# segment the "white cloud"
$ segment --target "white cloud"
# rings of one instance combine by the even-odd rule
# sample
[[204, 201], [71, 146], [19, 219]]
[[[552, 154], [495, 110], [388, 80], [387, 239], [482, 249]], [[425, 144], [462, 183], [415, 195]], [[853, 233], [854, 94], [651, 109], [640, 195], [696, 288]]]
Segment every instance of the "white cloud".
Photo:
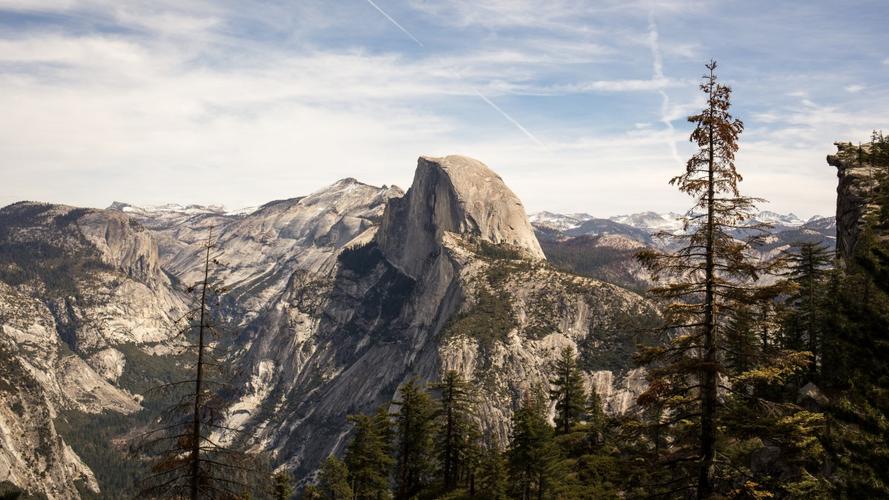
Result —
[[[672, 210], [684, 208], [689, 201], [666, 183], [691, 151], [683, 118], [703, 106], [688, 59], [701, 59], [702, 45], [676, 28], [710, 4], [680, 0], [558, 0], [546, 3], [528, 0], [409, 2], [416, 10], [394, 11], [398, 3], [375, 1], [428, 47], [422, 51], [365, 2], [264, 3], [248, 10], [236, 2], [127, 1], [31, 2], [0, 0], [0, 9], [39, 11], [70, 20], [78, 29], [24, 29], [0, 34], [0, 159], [0, 205], [24, 198], [102, 206], [119, 197], [136, 203], [197, 202], [243, 206], [310, 192], [341, 177], [353, 176], [375, 184], [409, 183], [417, 155], [462, 153], [477, 157], [499, 171], [531, 210], [590, 211], [601, 215], [645, 209]], [[742, 139], [740, 167], [752, 192], [774, 199], [778, 211], [830, 212], [835, 174], [822, 160], [835, 139], [853, 139], [885, 120], [874, 103], [865, 108], [848, 105], [857, 95], [836, 92], [838, 80], [830, 80], [830, 101], [812, 76], [777, 86], [753, 65], [748, 78], [763, 81], [764, 91], [737, 85], [753, 119]], [[524, 124], [547, 146], [537, 147], [477, 96], [476, 91]], [[773, 91], [797, 88], [790, 99]], [[657, 15], [660, 27], [644, 18], [650, 11]], [[90, 30], [95, 24], [120, 30]], [[353, 30], [372, 36], [350, 38]], [[374, 45], [383, 33], [387, 44]]]
[[844, 91], [851, 93], [857, 93], [865, 89], [866, 87], [862, 85], [858, 84], [851, 84], [844, 87]]

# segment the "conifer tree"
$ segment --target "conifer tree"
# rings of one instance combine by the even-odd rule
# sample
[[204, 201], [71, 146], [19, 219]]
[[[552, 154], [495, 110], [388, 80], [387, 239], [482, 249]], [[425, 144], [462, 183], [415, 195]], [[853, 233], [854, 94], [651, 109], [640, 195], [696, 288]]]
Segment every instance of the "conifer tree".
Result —
[[575, 354], [573, 348], [569, 346], [564, 348], [555, 364], [555, 378], [550, 381], [552, 388], [550, 392], [550, 399], [556, 403], [556, 415], [555, 420], [557, 433], [568, 434], [574, 425], [578, 423], [583, 417], [586, 409], [587, 399], [580, 372], [576, 364]]
[[353, 498], [353, 492], [349, 482], [348, 474], [349, 472], [344, 462], [333, 456], [329, 456], [324, 463], [319, 474], [317, 490], [320, 498], [324, 500], [341, 500]]
[[729, 312], [724, 332], [725, 370], [735, 375], [745, 372], [757, 363], [761, 350], [762, 331], [758, 331], [753, 307], [742, 305]]
[[452, 370], [445, 373], [441, 381], [430, 388], [441, 393], [435, 415], [437, 432], [437, 437], [435, 442], [444, 490], [449, 492], [456, 488], [462, 472], [471, 472], [470, 457], [477, 435], [473, 418], [473, 397], [469, 384], [463, 380], [458, 372]]
[[389, 480], [389, 475], [393, 460], [388, 452], [384, 439], [380, 434], [379, 419], [366, 415], [350, 415], [349, 420], [353, 423], [355, 434], [346, 451], [345, 458], [345, 463], [349, 472], [350, 487], [356, 499], [378, 500], [384, 498], [388, 498], [390, 493]]
[[586, 420], [589, 426], [590, 441], [595, 446], [600, 446], [604, 441], [604, 436], [606, 424], [606, 416], [603, 407], [603, 403], [595, 387], [591, 387], [586, 407]]
[[[771, 294], [758, 285], [759, 277], [774, 270], [775, 262], [760, 262], [754, 251], [764, 228], [750, 223], [757, 199], [740, 195], [738, 184], [743, 179], [735, 168], [735, 156], [743, 124], [729, 113], [731, 89], [717, 81], [715, 62], [711, 61], [700, 88], [706, 96], [706, 109], [688, 119], [696, 125], [690, 139], [699, 149], [688, 161], [685, 172], [669, 181], [694, 199], [694, 204], [684, 218], [685, 235], [677, 237], [682, 244], [677, 251], [669, 253], [648, 250], [639, 253], [640, 261], [660, 284], [651, 292], [665, 301], [664, 314], [663, 345], [641, 349], [638, 358], [649, 370], [649, 388], [638, 398], [641, 405], [658, 409], [659, 418], [651, 424], [670, 433], [670, 445], [661, 451], [661, 462], [672, 468], [670, 480], [660, 485], [664, 494], [673, 495], [694, 491], [698, 498], [708, 498], [716, 492], [717, 448], [724, 407], [718, 391], [735, 391], [732, 382], [721, 384], [720, 377], [727, 372], [723, 331], [732, 314], [766, 299]], [[767, 377], [773, 383], [783, 375], [797, 371], [804, 360], [790, 353], [766, 361], [779, 367], [762, 368], [736, 374], [753, 383]], [[750, 232], [752, 236], [741, 241], [733, 236], [738, 229]], [[723, 463], [727, 471], [733, 468]]]
[[413, 498], [429, 485], [432, 468], [433, 448], [432, 435], [433, 404], [430, 397], [415, 378], [402, 385], [400, 392], [400, 400], [392, 403], [399, 408], [395, 418], [395, 440], [396, 468], [395, 474], [396, 498], [401, 499]]
[[508, 477], [506, 464], [502, 455], [495, 447], [489, 447], [484, 450], [478, 473], [478, 487], [477, 492], [481, 498], [493, 500], [506, 500], [508, 498]]
[[560, 456], [558, 449], [553, 441], [553, 429], [549, 424], [546, 417], [547, 407], [545, 397], [542, 391], [535, 391], [524, 397], [520, 407], [514, 412], [509, 447], [507, 454], [511, 482], [514, 496], [523, 500], [534, 498], [544, 498], [548, 490], [553, 487], [558, 479], [555, 473]]
[[787, 347], [808, 351], [811, 355], [810, 374], [815, 376], [821, 363], [825, 301], [825, 294], [831, 259], [827, 249], [815, 243], [803, 243], [787, 254], [789, 269], [786, 275], [793, 286], [789, 304], [792, 308], [786, 329], [785, 337], [790, 343]]
[[174, 382], [159, 388], [175, 393], [181, 398], [163, 414], [157, 428], [139, 437], [133, 447], [152, 461], [151, 473], [142, 479], [141, 497], [224, 499], [238, 497], [247, 487], [247, 477], [251, 471], [249, 456], [225, 444], [225, 439], [213, 433], [237, 433], [239, 429], [231, 429], [224, 425], [224, 402], [218, 393], [225, 385], [210, 376], [211, 372], [222, 373], [224, 365], [212, 356], [211, 339], [220, 336], [220, 331], [212, 320], [211, 306], [225, 290], [222, 286], [214, 286], [210, 277], [211, 263], [218, 263], [211, 257], [214, 246], [211, 229], [204, 247], [203, 280], [187, 290], [198, 294], [195, 306], [181, 319], [185, 324], [179, 332], [183, 351], [195, 355], [194, 379]]
[[293, 495], [294, 491], [291, 474], [286, 471], [281, 471], [274, 474], [272, 478], [272, 482], [273, 498], [276, 500], [289, 500]]

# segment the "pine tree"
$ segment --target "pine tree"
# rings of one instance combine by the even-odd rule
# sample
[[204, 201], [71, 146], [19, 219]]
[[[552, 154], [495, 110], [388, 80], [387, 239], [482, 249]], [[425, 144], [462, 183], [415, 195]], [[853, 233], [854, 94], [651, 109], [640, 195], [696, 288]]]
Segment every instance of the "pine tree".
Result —
[[591, 387], [586, 407], [586, 420], [589, 425], [589, 434], [591, 443], [595, 446], [600, 446], [604, 443], [606, 426], [606, 417], [603, 407], [603, 403], [595, 387]]
[[[658, 418], [650, 424], [669, 433], [670, 445], [660, 449], [660, 462], [672, 469], [670, 481], [659, 485], [667, 495], [695, 491], [697, 498], [708, 498], [716, 492], [717, 452], [724, 409], [719, 390], [739, 392], [733, 383], [720, 384], [720, 375], [726, 373], [726, 345], [721, 336], [731, 316], [741, 314], [741, 310], [766, 300], [778, 292], [758, 286], [759, 277], [774, 270], [775, 262], [761, 262], [754, 251], [765, 228], [749, 222], [759, 200], [741, 195], [737, 187], [742, 178], [735, 168], [734, 158], [743, 124], [729, 113], [731, 89], [719, 83], [715, 74], [716, 63], [711, 61], [700, 88], [707, 96], [707, 106], [701, 113], [688, 117], [696, 126], [690, 137], [699, 149], [687, 162], [686, 171], [669, 182], [696, 200], [684, 220], [686, 235], [677, 237], [682, 244], [676, 252], [666, 253], [651, 250], [640, 252], [639, 259], [657, 281], [667, 282], [653, 289], [652, 293], [664, 300], [664, 345], [641, 349], [637, 359], [649, 369], [649, 387], [639, 398], [639, 404], [657, 409]], [[779, 382], [781, 377], [798, 370], [805, 361], [789, 352], [770, 360], [768, 368], [759, 365], [736, 376], [753, 384]], [[752, 235], [743, 241], [733, 237], [739, 229]], [[733, 469], [733, 465], [723, 463], [725, 473]]]
[[272, 478], [273, 488], [272, 486], [274, 500], [288, 500], [293, 496], [294, 490], [292, 482], [292, 477], [290, 473], [286, 471], [281, 471], [274, 474]]
[[432, 438], [432, 429], [433, 407], [432, 400], [415, 378], [402, 385], [400, 392], [400, 400], [392, 403], [400, 409], [395, 417], [396, 491], [396, 499], [408, 499], [417, 495], [429, 485], [432, 466], [433, 447]]
[[366, 415], [350, 415], [349, 420], [353, 423], [355, 434], [347, 449], [345, 456], [345, 463], [349, 472], [350, 487], [356, 499], [376, 500], [389, 497], [390, 492], [389, 483], [389, 475], [393, 460], [387, 449], [384, 439], [380, 434], [379, 419]]
[[569, 346], [564, 348], [555, 364], [555, 378], [550, 381], [553, 387], [550, 391], [550, 399], [556, 402], [556, 415], [555, 420], [557, 433], [568, 434], [574, 425], [581, 421], [585, 413], [587, 400], [580, 371], [577, 367], [573, 348]]
[[348, 476], [349, 472], [344, 462], [333, 456], [329, 456], [324, 463], [321, 469], [318, 480], [318, 492], [322, 500], [340, 500], [353, 498], [353, 493]]
[[506, 464], [502, 455], [495, 447], [485, 448], [481, 461], [478, 473], [478, 495], [482, 498], [493, 500], [506, 500], [508, 498], [508, 477]]
[[555, 473], [560, 458], [558, 449], [553, 441], [554, 433], [546, 418], [547, 405], [542, 391], [526, 394], [519, 408], [514, 412], [509, 447], [507, 454], [510, 477], [514, 495], [525, 500], [533, 498], [543, 499], [548, 490], [554, 486], [558, 480]]
[[752, 307], [742, 305], [736, 309], [729, 312], [724, 332], [725, 367], [728, 372], [737, 375], [746, 371], [756, 364], [761, 352], [762, 340], [761, 331], [758, 331], [755, 315]]
[[827, 249], [815, 243], [802, 243], [786, 255], [790, 268], [786, 274], [792, 286], [793, 293], [789, 301], [791, 309], [786, 330], [785, 338], [788, 343], [787, 347], [808, 351], [811, 355], [810, 373], [815, 378], [822, 360], [822, 346], [826, 287], [831, 259]]
[[470, 456], [477, 434], [473, 417], [473, 397], [469, 384], [463, 380], [458, 372], [452, 370], [445, 373], [441, 381], [431, 387], [441, 393], [435, 414], [437, 433], [435, 442], [444, 490], [450, 492], [456, 488], [464, 468], [471, 472]]
[[[184, 352], [195, 352], [194, 379], [174, 382], [158, 388], [178, 394], [180, 400], [168, 409], [161, 418], [159, 427], [137, 438], [132, 447], [145, 455], [152, 462], [151, 473], [142, 479], [141, 497], [182, 498], [228, 498], [237, 497], [248, 488], [247, 477], [251, 472], [252, 457], [223, 444], [239, 431], [225, 426], [224, 402], [218, 393], [225, 388], [224, 384], [209, 377], [212, 372], [221, 373], [226, 366], [212, 356], [211, 338], [220, 336], [219, 330], [212, 320], [211, 306], [224, 291], [224, 287], [212, 285], [210, 274], [211, 263], [218, 264], [211, 256], [214, 247], [211, 230], [204, 248], [203, 280], [187, 290], [198, 293], [197, 303], [182, 320], [186, 323], [179, 332]], [[214, 432], [225, 432], [228, 436], [210, 438]], [[193, 391], [182, 392], [189, 387], [194, 387]]]

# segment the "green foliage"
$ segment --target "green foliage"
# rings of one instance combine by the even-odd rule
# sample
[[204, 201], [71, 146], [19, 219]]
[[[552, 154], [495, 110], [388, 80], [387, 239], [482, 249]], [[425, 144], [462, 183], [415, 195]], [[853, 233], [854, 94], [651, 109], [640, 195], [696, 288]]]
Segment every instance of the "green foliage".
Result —
[[493, 448], [488, 448], [484, 454], [479, 469], [477, 483], [479, 497], [492, 500], [506, 500], [508, 498], [508, 473], [506, 463], [501, 453]]
[[595, 446], [599, 446], [604, 443], [605, 435], [604, 437], [607, 421], [603, 407], [603, 403], [595, 388], [593, 386], [590, 391], [586, 406], [587, 413], [586, 420], [589, 427], [590, 441]]
[[435, 438], [435, 445], [443, 491], [450, 492], [456, 488], [461, 477], [468, 476], [473, 471], [480, 434], [473, 416], [474, 398], [469, 384], [455, 371], [447, 371], [441, 380], [430, 388], [439, 392], [440, 396], [434, 416]]
[[504, 340], [509, 331], [517, 327], [517, 323], [508, 292], [504, 290], [500, 290], [492, 292], [484, 287], [479, 287], [475, 298], [475, 302], [468, 312], [458, 314], [444, 329], [445, 336], [466, 337], [477, 339], [483, 351], [489, 351], [495, 342]]
[[286, 471], [281, 471], [274, 474], [272, 478], [272, 484], [273, 498], [276, 500], [289, 500], [292, 496], [294, 492], [294, 488], [292, 482], [292, 478], [290, 473]]
[[570, 432], [575, 425], [579, 423], [585, 414], [587, 398], [580, 372], [576, 365], [575, 354], [572, 347], [565, 347], [560, 354], [559, 358], [554, 365], [556, 377], [551, 380], [550, 399], [555, 402], [556, 414], [555, 420], [557, 432], [564, 434]]
[[520, 251], [506, 244], [494, 244], [483, 240], [479, 242], [479, 246], [477, 254], [483, 258], [491, 260], [518, 260], [522, 258], [522, 255]]
[[389, 471], [394, 461], [388, 452], [387, 444], [380, 432], [379, 423], [375, 418], [367, 415], [353, 415], [348, 418], [353, 423], [355, 434], [347, 449], [344, 462], [348, 469], [351, 486], [356, 499], [369, 499], [388, 498], [390, 494], [389, 481]]
[[344, 462], [340, 461], [336, 457], [330, 456], [327, 459], [321, 469], [318, 482], [319, 498], [327, 500], [352, 499], [353, 493], [348, 476], [349, 472]]
[[433, 468], [433, 404], [431, 398], [416, 379], [411, 379], [400, 388], [400, 400], [392, 403], [398, 407], [398, 412], [395, 417], [395, 446], [396, 468], [395, 475], [396, 499], [408, 499], [414, 497], [430, 485]]
[[560, 451], [553, 441], [554, 431], [547, 421], [546, 414], [547, 409], [546, 398], [541, 391], [536, 391], [532, 394], [526, 394], [520, 407], [514, 412], [509, 447], [507, 453], [512, 495], [523, 498], [543, 497], [559, 483], [558, 467], [561, 456]]
[[377, 266], [383, 260], [382, 253], [374, 242], [343, 249], [339, 254], [338, 259], [343, 268], [353, 272], [361, 276], [365, 276]]

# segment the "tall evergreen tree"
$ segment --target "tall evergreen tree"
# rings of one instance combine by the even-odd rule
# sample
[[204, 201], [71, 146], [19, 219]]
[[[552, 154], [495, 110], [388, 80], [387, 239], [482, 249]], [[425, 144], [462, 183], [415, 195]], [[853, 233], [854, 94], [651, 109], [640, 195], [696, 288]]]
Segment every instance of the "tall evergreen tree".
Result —
[[[740, 194], [737, 184], [743, 179], [735, 168], [735, 156], [743, 124], [729, 113], [731, 89], [717, 81], [715, 62], [711, 61], [700, 88], [706, 96], [706, 109], [688, 119], [696, 125], [690, 139], [699, 149], [688, 161], [685, 172], [669, 181], [696, 201], [684, 220], [686, 235], [678, 237], [683, 245], [675, 252], [642, 251], [639, 255], [640, 261], [652, 274], [654, 280], [665, 282], [651, 291], [664, 300], [664, 345], [641, 349], [638, 360], [649, 367], [650, 387], [638, 398], [641, 404], [657, 409], [661, 417], [652, 424], [670, 432], [670, 446], [662, 450], [662, 461], [674, 469], [669, 482], [663, 485], [668, 494], [692, 490], [698, 498], [709, 498], [715, 491], [717, 450], [723, 401], [719, 396], [719, 390], [732, 390], [732, 384], [720, 384], [720, 376], [726, 373], [724, 340], [719, 337], [732, 314], [769, 296], [756, 284], [761, 275], [772, 270], [774, 263], [761, 263], [754, 251], [764, 228], [750, 224], [757, 200]], [[799, 357], [780, 359], [783, 370], [744, 372], [758, 376], [781, 374], [798, 369]], [[740, 229], [753, 233], [750, 238], [739, 240], [733, 235]]]
[[473, 396], [469, 384], [454, 370], [445, 373], [441, 381], [433, 385], [432, 389], [439, 391], [440, 397], [435, 415], [437, 434], [435, 442], [444, 490], [451, 491], [455, 489], [465, 465], [469, 465], [472, 448], [476, 445], [474, 441], [477, 435], [473, 418]]
[[273, 498], [276, 500], [288, 500], [293, 496], [294, 490], [291, 474], [286, 471], [281, 471], [273, 475], [272, 480], [272, 488]]
[[387, 451], [386, 443], [380, 433], [379, 419], [366, 415], [353, 415], [348, 418], [353, 423], [355, 434], [346, 451], [345, 462], [349, 472], [350, 486], [355, 499], [377, 500], [389, 498], [390, 492], [389, 474], [394, 460]]
[[333, 456], [329, 456], [325, 461], [321, 469], [318, 480], [318, 487], [317, 489], [321, 499], [326, 500], [345, 500], [353, 498], [353, 492], [349, 480], [349, 472], [344, 462]]
[[586, 420], [589, 425], [590, 442], [595, 446], [599, 446], [604, 443], [605, 433], [607, 423], [602, 401], [594, 386], [590, 391], [586, 407]]
[[582, 420], [586, 409], [587, 399], [580, 372], [577, 366], [573, 348], [569, 346], [564, 348], [555, 364], [555, 378], [550, 381], [552, 387], [550, 391], [550, 399], [556, 403], [556, 415], [555, 420], [557, 432], [564, 434], [571, 432], [573, 426]]
[[432, 433], [433, 406], [432, 399], [415, 378], [402, 385], [400, 392], [400, 400], [393, 403], [399, 410], [395, 416], [396, 498], [401, 499], [413, 498], [429, 485], [432, 468], [433, 448]]
[[520, 407], [514, 412], [509, 447], [507, 454], [511, 482], [514, 496], [523, 500], [534, 498], [542, 499], [558, 480], [555, 474], [559, 458], [559, 451], [553, 440], [553, 430], [546, 418], [547, 408], [545, 396], [538, 390], [524, 397]]
[[484, 450], [478, 473], [478, 486], [477, 493], [482, 498], [493, 500], [506, 500], [508, 498], [508, 477], [506, 464], [502, 455], [495, 447], [489, 447]]
[[789, 269], [786, 275], [793, 286], [790, 301], [791, 310], [786, 327], [785, 340], [790, 342], [790, 347], [811, 352], [810, 374], [815, 377], [822, 359], [823, 324], [826, 306], [825, 302], [830, 266], [832, 259], [826, 248], [814, 243], [803, 243], [787, 254]]

